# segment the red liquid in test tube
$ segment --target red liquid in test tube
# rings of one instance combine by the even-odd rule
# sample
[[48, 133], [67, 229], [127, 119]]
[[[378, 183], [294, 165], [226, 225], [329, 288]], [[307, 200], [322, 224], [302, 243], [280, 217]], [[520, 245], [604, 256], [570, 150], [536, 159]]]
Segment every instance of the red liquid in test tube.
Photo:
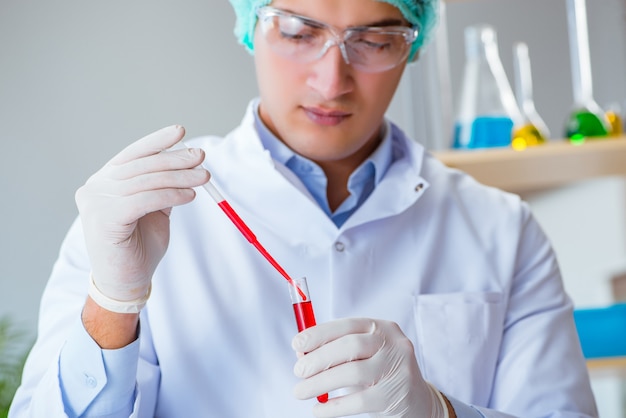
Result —
[[312, 305], [313, 304], [309, 301], [305, 302], [293, 303], [294, 312], [298, 329], [299, 333], [300, 332], [312, 326], [316, 325], [316, 323]]
[[[309, 293], [307, 282], [305, 277], [293, 280], [293, 283], [290, 283], [290, 294], [297, 326], [299, 332], [316, 325], [316, 322], [312, 304]], [[321, 403], [326, 403], [328, 400], [328, 394], [318, 395], [317, 399]]]

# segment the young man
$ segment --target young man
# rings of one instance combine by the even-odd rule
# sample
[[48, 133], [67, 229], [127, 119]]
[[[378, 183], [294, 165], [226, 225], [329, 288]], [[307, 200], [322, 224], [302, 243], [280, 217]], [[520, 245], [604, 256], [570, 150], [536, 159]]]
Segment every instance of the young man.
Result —
[[[235, 1], [240, 41], [254, 51], [261, 98], [252, 102], [240, 126], [225, 138], [207, 137], [189, 141], [190, 150], [168, 150], [185, 135], [182, 127], [167, 127], [130, 145], [90, 178], [75, 194], [80, 216], [65, 241], [42, 302], [40, 336], [30, 358], [10, 416], [203, 417], [336, 417], [340, 416], [415, 417], [595, 416], [596, 411], [572, 317], [572, 306], [563, 289], [555, 257], [545, 236], [520, 198], [480, 185], [460, 172], [447, 169], [383, 117], [408, 61], [413, 59], [431, 29], [436, 2], [408, 0]], [[237, 231], [201, 186], [210, 179], [201, 163], [205, 161], [213, 182], [290, 275], [307, 277], [319, 325], [296, 335], [287, 284]], [[328, 403], [318, 403], [314, 398], [330, 392]]]

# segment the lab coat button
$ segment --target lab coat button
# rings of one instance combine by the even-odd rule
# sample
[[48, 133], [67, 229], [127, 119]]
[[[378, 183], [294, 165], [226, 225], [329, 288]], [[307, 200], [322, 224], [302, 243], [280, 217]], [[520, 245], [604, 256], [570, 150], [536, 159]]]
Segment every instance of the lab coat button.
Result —
[[94, 377], [90, 375], [85, 374], [85, 383], [87, 387], [91, 388], [95, 388], [97, 385], [97, 379]]
[[334, 244], [335, 250], [339, 252], [343, 252], [345, 248], [345, 244], [342, 242], [339, 241]]
[[424, 184], [423, 183], [419, 183], [415, 188], [415, 192], [419, 192], [424, 188]]

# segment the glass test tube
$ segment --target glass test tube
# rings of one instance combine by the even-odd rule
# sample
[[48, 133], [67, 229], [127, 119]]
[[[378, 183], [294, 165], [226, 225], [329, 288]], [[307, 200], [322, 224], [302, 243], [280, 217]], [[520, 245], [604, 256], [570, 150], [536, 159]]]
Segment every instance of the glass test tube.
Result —
[[[306, 276], [298, 279], [293, 279], [293, 285], [289, 283], [289, 289], [298, 331], [299, 332], [316, 325], [316, 322], [307, 283]], [[320, 403], [324, 403], [328, 401], [328, 394], [323, 394], [316, 397]]]

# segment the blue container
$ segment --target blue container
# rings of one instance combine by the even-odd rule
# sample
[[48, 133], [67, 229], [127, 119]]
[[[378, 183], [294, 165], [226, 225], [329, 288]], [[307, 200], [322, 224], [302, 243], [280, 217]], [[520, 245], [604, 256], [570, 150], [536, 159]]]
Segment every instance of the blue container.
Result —
[[[497, 147], [505, 147], [510, 146], [511, 142], [513, 127], [513, 123], [512, 119], [508, 117], [490, 116], [479, 116], [474, 119], [469, 127], [457, 122], [455, 126], [453, 148], [458, 149], [471, 149]], [[466, 130], [470, 131], [468, 135]]]
[[585, 358], [613, 357], [620, 356], [626, 356], [626, 303], [621, 303], [601, 308], [574, 309], [574, 318]]

